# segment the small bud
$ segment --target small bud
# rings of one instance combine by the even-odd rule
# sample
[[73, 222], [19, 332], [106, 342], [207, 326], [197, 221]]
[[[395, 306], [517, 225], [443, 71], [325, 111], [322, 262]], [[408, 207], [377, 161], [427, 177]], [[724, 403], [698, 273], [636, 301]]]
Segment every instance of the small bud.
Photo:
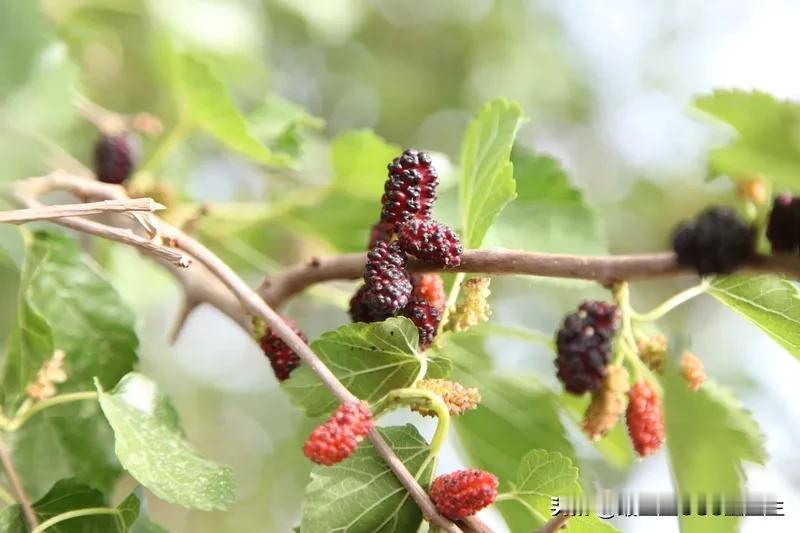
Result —
[[[430, 391], [440, 396], [446, 405], [451, 416], [457, 416], [477, 407], [481, 400], [480, 392], [475, 388], [466, 388], [458, 382], [440, 379], [427, 379], [420, 381], [417, 385], [418, 388]], [[435, 412], [427, 407], [423, 406], [413, 406], [412, 409], [424, 416], [435, 416]]]
[[768, 199], [768, 192], [766, 183], [763, 177], [758, 176], [741, 179], [737, 182], [736, 187], [737, 193], [739, 197], [753, 202], [758, 205], [764, 205]]
[[700, 387], [707, 379], [707, 374], [706, 374], [701, 360], [694, 354], [686, 350], [682, 355], [680, 364], [681, 370], [681, 374], [690, 390], [697, 391]]
[[33, 381], [26, 388], [26, 394], [31, 400], [40, 401], [55, 396], [57, 392], [56, 384], [64, 383], [68, 377], [64, 367], [65, 352], [62, 350], [55, 350], [52, 357], [44, 362]]
[[640, 358], [650, 369], [659, 374], [663, 373], [665, 358], [668, 346], [666, 338], [662, 335], [653, 335], [652, 337], [639, 339], [637, 343]]
[[490, 282], [490, 278], [472, 278], [465, 281], [462, 285], [462, 301], [457, 307], [453, 314], [449, 323], [449, 328], [455, 331], [465, 331], [481, 323], [488, 321], [491, 311], [488, 301], [488, 298], [491, 293], [489, 289]]

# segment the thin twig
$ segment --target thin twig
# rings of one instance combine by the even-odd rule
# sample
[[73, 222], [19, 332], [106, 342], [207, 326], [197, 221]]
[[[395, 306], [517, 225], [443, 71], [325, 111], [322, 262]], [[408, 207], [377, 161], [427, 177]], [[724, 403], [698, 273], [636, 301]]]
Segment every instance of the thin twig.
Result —
[[[225, 286], [236, 298], [247, 311], [264, 321], [301, 359], [310, 368], [340, 402], [357, 401], [356, 397], [346, 388], [308, 346], [259, 295], [248, 286], [230, 267], [199, 242], [178, 229], [159, 221], [158, 225], [161, 237], [177, 248], [185, 251]], [[107, 187], [100, 183], [59, 173], [55, 173], [48, 176], [30, 179], [20, 183], [17, 189], [17, 198], [31, 208], [39, 202], [31, 194], [33, 190], [39, 195], [56, 190], [67, 191], [84, 198], [122, 199], [124, 191], [119, 188]], [[427, 494], [378, 432], [374, 429], [369, 436], [375, 448], [422, 511], [424, 517], [445, 531], [452, 533], [462, 532], [459, 527], [439, 514]], [[118, 233], [106, 231], [97, 233], [88, 231], [98, 236], [122, 242]], [[84, 224], [90, 222], [80, 219], [57, 219], [55, 223], [78, 222]], [[148, 249], [138, 246], [143, 252], [153, 254]], [[80, 231], [85, 229], [69, 226]]]
[[[609, 256], [585, 256], [543, 253], [501, 249], [497, 250], [468, 250], [464, 252], [460, 266], [447, 271], [502, 275], [510, 274], [593, 280], [607, 286], [620, 281], [641, 280], [692, 275], [692, 271], [678, 267], [673, 252]], [[362, 277], [366, 259], [365, 254], [352, 253], [326, 258], [315, 258], [288, 268], [278, 275], [265, 279], [258, 291], [272, 307], [279, 307], [289, 299], [313, 284], [337, 279], [356, 279]], [[746, 267], [744, 271], [780, 273], [800, 277], [800, 258], [786, 256], [757, 256]], [[411, 271], [439, 271], [443, 269], [412, 259], [408, 264]]]
[[2, 440], [0, 440], [0, 460], [4, 472], [14, 494], [14, 497], [21, 508], [26, 520], [32, 529], [37, 527], [39, 523], [38, 519], [35, 513], [30, 499], [23, 487], [11, 457]]
[[17, 224], [39, 220], [81, 216], [98, 214], [108, 212], [152, 212], [166, 208], [150, 198], [140, 198], [128, 200], [105, 200], [97, 202], [78, 204], [56, 205], [48, 205], [40, 207], [0, 212], [0, 223], [10, 223]]

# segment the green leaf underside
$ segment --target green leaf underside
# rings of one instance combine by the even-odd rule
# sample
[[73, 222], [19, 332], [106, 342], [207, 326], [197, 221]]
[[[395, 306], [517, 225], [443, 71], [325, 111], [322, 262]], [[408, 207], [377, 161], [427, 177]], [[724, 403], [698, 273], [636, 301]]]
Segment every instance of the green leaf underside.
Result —
[[[755, 421], [735, 397], [712, 382], [705, 382], [697, 392], [689, 391], [676, 368], [669, 368], [663, 379], [665, 394], [665, 423], [669, 456], [677, 494], [709, 494], [738, 495], [744, 490], [745, 478], [742, 465], [746, 461], [763, 465], [767, 459], [762, 435]], [[738, 531], [740, 518], [728, 517], [710, 521], [702, 516], [680, 517], [681, 533], [726, 533]]]
[[234, 483], [231, 469], [202, 458], [181, 432], [175, 411], [168, 399], [159, 392], [155, 383], [141, 374], [131, 373], [122, 379], [112, 392], [108, 393], [100, 391], [100, 404], [114, 431], [116, 443], [116, 453], [125, 469], [141, 484], [162, 499], [185, 507], [206, 510], [224, 509], [234, 499]]
[[[52, 232], [37, 232], [27, 235], [26, 263], [21, 296], [52, 328], [53, 344], [38, 357], [31, 358], [35, 363], [34, 376], [44, 360], [51, 357], [55, 347], [64, 351], [67, 381], [57, 385], [60, 393], [93, 390], [93, 376], [98, 376], [104, 386], [111, 386], [134, 367], [137, 360], [138, 339], [135, 332], [134, 314], [111, 285], [92, 265], [80, 251], [75, 241], [62, 233]], [[34, 497], [43, 494], [59, 479], [72, 477], [104, 491], [109, 490], [122, 471], [113, 451], [113, 435], [96, 402], [86, 401], [59, 406], [39, 414], [8, 438], [14, 459], [26, 488]]]
[[796, 358], [800, 360], [800, 297], [796, 285], [785, 278], [769, 275], [758, 276], [733, 276], [714, 279], [710, 291], [710, 294], [739, 314], [745, 317], [771, 337]]
[[470, 122], [462, 142], [460, 198], [462, 227], [462, 240], [466, 248], [476, 248], [480, 246], [487, 231], [503, 208], [516, 196], [512, 165], [509, 158], [516, 134], [523, 115], [520, 105], [502, 98], [498, 98], [486, 104]]
[[582, 192], [572, 185], [569, 178], [556, 160], [518, 147], [513, 150], [512, 157], [517, 194], [517, 198], [506, 207], [492, 226], [487, 237], [487, 245], [509, 248], [515, 248], [554, 253], [577, 253], [600, 254], [608, 252], [597, 214], [586, 204]]
[[[374, 402], [393, 389], [411, 386], [421, 371], [422, 359], [418, 352], [418, 332], [416, 326], [407, 318], [399, 317], [376, 323], [356, 323], [343, 326], [336, 330], [325, 333], [311, 344], [312, 349], [344, 385], [356, 396], [368, 402]], [[321, 415], [333, 409], [338, 403], [317, 377], [306, 365], [302, 365], [282, 385], [294, 403], [303, 408], [309, 416]]]
[[[305, 533], [354, 533], [366, 531], [381, 533], [401, 533], [417, 531], [422, 521], [421, 512], [389, 468], [369, 442], [364, 442], [352, 457], [334, 466], [317, 466], [312, 470], [310, 482], [307, 487], [300, 532]], [[433, 472], [432, 462], [423, 468], [430, 451], [428, 445], [413, 425], [381, 428], [380, 432], [403, 463], [425, 489], [429, 486]]]
[[779, 100], [763, 92], [735, 90], [717, 90], [711, 94], [696, 98], [693, 104], [696, 108], [728, 124], [736, 130], [738, 136], [727, 145], [711, 151], [709, 157], [712, 172], [717, 175], [725, 174], [735, 177], [745, 175], [764, 174], [780, 188], [790, 187], [796, 190], [800, 184], [800, 104], [791, 101]]
[[229, 148], [242, 154], [259, 163], [278, 166], [288, 166], [292, 160], [284, 154], [274, 153], [251, 132], [245, 119], [234, 104], [228, 91], [214, 72], [202, 61], [190, 55], [182, 54], [175, 57], [176, 87], [181, 107], [191, 122], [215, 137]]

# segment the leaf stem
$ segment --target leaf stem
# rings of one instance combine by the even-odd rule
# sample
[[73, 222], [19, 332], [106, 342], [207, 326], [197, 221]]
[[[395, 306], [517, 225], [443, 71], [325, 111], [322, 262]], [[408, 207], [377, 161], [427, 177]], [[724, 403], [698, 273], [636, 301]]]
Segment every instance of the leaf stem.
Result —
[[437, 417], [438, 421], [435, 432], [430, 444], [432, 455], [437, 456], [447, 436], [450, 423], [450, 415], [447, 406], [439, 395], [429, 390], [414, 388], [401, 388], [389, 392], [383, 399], [379, 400], [373, 409], [373, 415], [377, 417], [398, 405], [404, 405], [413, 406], [423, 404], [433, 410]]
[[118, 520], [122, 521], [121, 513], [118, 509], [101, 507], [95, 507], [69, 511], [55, 516], [43, 522], [37, 527], [35, 527], [31, 533], [40, 533], [57, 524], [72, 519], [86, 516], [99, 515], [116, 515]]
[[632, 309], [630, 311], [631, 319], [641, 322], [652, 322], [658, 320], [677, 307], [706, 292], [710, 287], [710, 282], [705, 279], [700, 283], [674, 295], [650, 311], [645, 313], [638, 313]]
[[2, 428], [10, 432], [18, 430], [22, 426], [34, 415], [44, 410], [54, 406], [81, 400], [97, 400], [97, 391], [81, 392], [69, 393], [55, 396], [33, 404], [28, 408], [20, 410], [13, 419], [12, 419]]

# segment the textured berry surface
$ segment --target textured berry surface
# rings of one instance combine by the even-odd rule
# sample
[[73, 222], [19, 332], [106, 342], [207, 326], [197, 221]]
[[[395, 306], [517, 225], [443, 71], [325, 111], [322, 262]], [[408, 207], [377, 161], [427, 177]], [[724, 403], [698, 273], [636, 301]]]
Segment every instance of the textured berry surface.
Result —
[[390, 223], [379, 221], [372, 226], [370, 233], [368, 247], [370, 249], [374, 247], [379, 241], [390, 241], [393, 235], [393, 229], [394, 225]]
[[462, 295], [462, 301], [458, 304], [449, 321], [447, 327], [455, 331], [466, 331], [480, 324], [488, 321], [491, 313], [491, 308], [489, 304], [488, 299], [491, 293], [489, 287], [491, 280], [490, 278], [479, 277], [477, 278], [471, 278], [463, 282], [461, 287]]
[[585, 413], [583, 424], [583, 430], [590, 440], [598, 440], [615, 427], [625, 409], [625, 400], [629, 387], [629, 376], [624, 367], [620, 366], [610, 367], [600, 389], [592, 394], [592, 400]]
[[451, 520], [459, 520], [472, 515], [494, 502], [497, 495], [498, 480], [493, 474], [479, 470], [469, 469], [455, 472], [437, 477], [433, 482], [428, 493], [440, 513]]
[[794, 198], [790, 195], [784, 194], [775, 198], [769, 218], [766, 234], [773, 252], [782, 253], [794, 253], [800, 249], [800, 198]]
[[681, 223], [673, 234], [673, 249], [677, 255], [678, 265], [692, 268], [702, 275], [731, 273], [741, 266], [753, 255], [755, 246], [755, 230], [730, 209], [722, 207], [712, 207], [702, 212], [692, 221]]
[[369, 408], [365, 402], [349, 402], [339, 406], [327, 421], [313, 430], [304, 446], [304, 455], [316, 463], [329, 466], [337, 463], [351, 456], [355, 451], [359, 444], [366, 437], [373, 425], [371, 414]]
[[436, 189], [438, 182], [438, 176], [428, 153], [411, 150], [405, 150], [401, 155], [393, 160], [388, 166], [389, 175], [385, 185], [385, 192], [382, 198], [381, 220], [387, 223], [394, 224], [407, 221], [414, 217], [428, 217], [436, 198]]
[[388, 317], [397, 315], [408, 305], [412, 290], [412, 286], [406, 269], [407, 261], [406, 255], [400, 249], [396, 241], [389, 243], [380, 240], [367, 254], [367, 262], [364, 275], [366, 289], [363, 296], [366, 303], [376, 315]]
[[620, 315], [618, 308], [612, 304], [604, 302], [584, 302], [576, 312], [567, 316], [556, 336], [556, 342], [558, 355], [556, 359], [557, 374], [568, 392], [578, 394], [599, 389], [606, 374], [606, 368], [609, 363], [614, 335], [618, 326]]
[[444, 310], [446, 296], [442, 277], [439, 274], [431, 273], [425, 274], [412, 274], [411, 281], [413, 289], [412, 293], [412, 297], [424, 301], [441, 312]]
[[[417, 382], [417, 388], [428, 390], [440, 396], [447, 407], [448, 411], [451, 416], [458, 416], [469, 410], [476, 409], [482, 399], [477, 388], [468, 388], [455, 381], [440, 379], [424, 379]], [[435, 416], [435, 412], [426, 406], [412, 406], [412, 410], [417, 412], [424, 416]]]
[[664, 366], [668, 345], [666, 337], [662, 335], [654, 335], [648, 338], [641, 338], [637, 340], [637, 346], [640, 358], [651, 370], [660, 374], [664, 372]]
[[99, 181], [106, 183], [120, 184], [129, 179], [138, 158], [138, 143], [136, 138], [130, 134], [123, 133], [116, 135], [104, 135], [97, 140], [94, 147], [94, 169]]
[[429, 304], [424, 300], [413, 298], [404, 311], [403, 315], [411, 319], [416, 326], [419, 332], [419, 346], [422, 351], [431, 345], [436, 335], [442, 314], [439, 309]]
[[635, 450], [642, 458], [658, 450], [665, 440], [663, 412], [659, 397], [652, 387], [646, 381], [640, 381], [633, 385], [628, 394], [629, 401], [626, 413], [626, 421], [629, 435]]
[[402, 224], [397, 228], [398, 234], [398, 241], [402, 250], [411, 255], [421, 260], [426, 261], [441, 267], [454, 267], [460, 265], [463, 249], [459, 237], [446, 225], [431, 219], [412, 219], [408, 223]]
[[367, 286], [362, 284], [350, 300], [349, 309], [350, 318], [354, 322], [364, 322], [368, 323], [382, 321], [392, 316], [379, 313], [373, 307], [368, 300], [369, 296]]
[[[287, 380], [292, 371], [300, 365], [301, 361], [299, 357], [277, 334], [268, 329], [260, 340], [260, 345], [264, 353], [268, 358], [276, 378], [280, 381]], [[307, 343], [307, 339], [303, 334], [292, 321], [284, 317], [283, 319], [294, 331], [299, 336]]]

